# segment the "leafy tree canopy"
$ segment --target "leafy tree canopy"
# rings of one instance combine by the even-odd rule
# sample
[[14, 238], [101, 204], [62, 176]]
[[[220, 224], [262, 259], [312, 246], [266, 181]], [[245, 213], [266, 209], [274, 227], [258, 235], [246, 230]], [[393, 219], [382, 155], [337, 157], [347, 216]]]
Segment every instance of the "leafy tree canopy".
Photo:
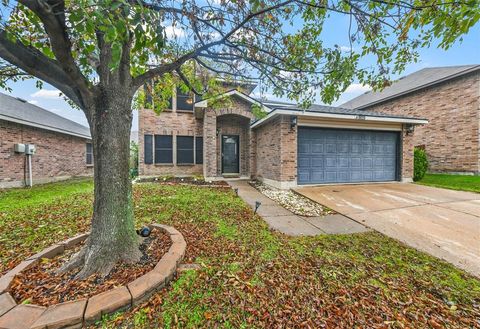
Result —
[[[70, 100], [81, 108], [85, 107], [85, 95], [97, 85], [105, 83], [115, 72], [129, 80], [127, 85], [134, 91], [147, 82], [157, 78], [160, 82], [152, 86], [159, 98], [157, 102], [162, 107], [170, 96], [175, 84], [198, 93], [216, 93], [220, 87], [211, 80], [212, 73], [227, 79], [259, 79], [262, 88], [271, 90], [277, 96], [286, 96], [294, 100], [310, 102], [318, 90], [323, 101], [330, 104], [355, 80], [379, 89], [387, 84], [390, 74], [401, 72], [407, 63], [417, 60], [417, 49], [430, 46], [435, 39], [439, 40], [439, 46], [446, 49], [478, 22], [480, 13], [478, 0], [453, 1], [425, 0], [306, 0], [271, 1], [267, 0], [190, 0], [176, 1], [106, 0], [95, 1], [89, 0], [62, 1], [56, 0], [29, 0], [13, 1], [3, 0], [1, 15], [0, 56], [15, 66], [5, 62], [0, 67], [2, 87], [8, 80], [34, 76], [50, 83], [62, 91]], [[326, 45], [322, 37], [325, 30], [347, 32], [350, 50], [346, 51], [337, 45]], [[330, 17], [345, 16], [348, 21], [348, 29], [328, 24]], [[360, 58], [371, 57], [377, 65], [362, 67]]]

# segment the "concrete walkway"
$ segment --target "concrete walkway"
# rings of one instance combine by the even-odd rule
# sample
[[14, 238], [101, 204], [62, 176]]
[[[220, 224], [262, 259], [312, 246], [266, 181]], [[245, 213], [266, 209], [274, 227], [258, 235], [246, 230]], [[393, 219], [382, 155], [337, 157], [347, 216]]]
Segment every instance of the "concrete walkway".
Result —
[[383, 184], [305, 187], [296, 189], [297, 192], [311, 199], [391, 237], [399, 240], [413, 247], [445, 260], [480, 277], [480, 194], [436, 188], [414, 184], [406, 184], [393, 183]]
[[248, 204], [254, 209], [256, 200], [262, 203], [257, 212], [268, 224], [269, 227], [282, 233], [293, 236], [313, 236], [323, 234], [347, 234], [365, 232], [369, 230], [364, 226], [342, 215], [338, 214], [321, 217], [309, 217], [299, 216], [294, 214], [277, 203], [264, 195], [254, 188], [244, 180], [236, 180], [232, 181], [228, 181], [228, 185], [238, 189], [238, 195]]

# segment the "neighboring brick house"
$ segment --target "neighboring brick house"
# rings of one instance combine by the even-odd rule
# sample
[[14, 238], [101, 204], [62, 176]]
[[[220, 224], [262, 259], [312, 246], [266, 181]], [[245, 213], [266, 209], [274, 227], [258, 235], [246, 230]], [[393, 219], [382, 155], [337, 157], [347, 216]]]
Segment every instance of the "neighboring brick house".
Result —
[[[348, 110], [314, 104], [307, 112], [292, 104], [258, 100], [234, 89], [214, 98], [216, 106], [212, 107], [212, 98], [195, 102], [193, 96], [179, 94], [172, 98], [172, 107], [157, 115], [152, 110], [142, 109], [139, 114], [139, 176], [186, 175], [202, 175], [208, 180], [223, 179], [227, 177], [257, 178], [280, 189], [309, 184], [373, 182], [386, 181], [411, 181], [413, 170], [413, 139], [412, 126], [420, 124], [427, 124], [427, 120], [403, 116]], [[262, 108], [269, 114], [257, 121], [252, 112], [253, 104]], [[224, 107], [218, 108], [218, 98], [229, 98]]]
[[424, 147], [428, 156], [431, 172], [445, 172], [471, 174], [480, 174], [480, 65], [426, 68], [406, 76], [400, 79], [380, 92], [370, 92], [353, 99], [341, 106], [352, 109], [373, 111], [390, 114], [423, 117], [429, 119], [429, 124], [416, 128], [413, 140], [415, 146]]
[[88, 128], [29, 103], [24, 100], [16, 98], [0, 93], [0, 188], [24, 186], [28, 180], [28, 163], [26, 154], [15, 152], [14, 148], [15, 144], [35, 144], [36, 151], [32, 158], [32, 173], [33, 183], [43, 183], [78, 176], [89, 176], [93, 174], [93, 157], [90, 133]]

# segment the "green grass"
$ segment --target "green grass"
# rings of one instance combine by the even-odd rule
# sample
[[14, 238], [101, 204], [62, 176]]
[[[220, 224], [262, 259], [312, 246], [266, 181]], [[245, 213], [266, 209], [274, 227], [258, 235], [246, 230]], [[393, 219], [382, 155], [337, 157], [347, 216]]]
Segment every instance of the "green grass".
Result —
[[[265, 222], [252, 213], [251, 209], [229, 189], [219, 189], [146, 183], [134, 185], [134, 198], [137, 226], [153, 222], [173, 225], [183, 233], [188, 245], [185, 261], [201, 264], [201, 270], [184, 272], [166, 288], [162, 290], [145, 303], [133, 310], [105, 317], [97, 326], [108, 328], [240, 328], [293, 327], [303, 324], [312, 327], [354, 327], [359, 324], [363, 327], [416, 328], [430, 327], [432, 319], [444, 327], [475, 327], [480, 305], [480, 281], [453, 266], [377, 233], [369, 233], [350, 235], [325, 235], [314, 237], [288, 237], [269, 230]], [[91, 215], [92, 185], [90, 181], [74, 181], [35, 187], [30, 190], [16, 190], [2, 191], [0, 218], [0, 251], [2, 271], [17, 264], [24, 258], [40, 249], [87, 229]]]
[[12, 209], [19, 209], [31, 206], [37, 206], [42, 203], [53, 201], [58, 198], [62, 198], [77, 193], [83, 193], [91, 191], [93, 187], [93, 183], [91, 179], [76, 179], [72, 180], [33, 186], [35, 187], [29, 188], [0, 189], [0, 211]]
[[459, 175], [441, 174], [426, 174], [424, 178], [416, 183], [420, 184], [442, 188], [457, 190], [476, 192], [480, 193], [480, 176]]

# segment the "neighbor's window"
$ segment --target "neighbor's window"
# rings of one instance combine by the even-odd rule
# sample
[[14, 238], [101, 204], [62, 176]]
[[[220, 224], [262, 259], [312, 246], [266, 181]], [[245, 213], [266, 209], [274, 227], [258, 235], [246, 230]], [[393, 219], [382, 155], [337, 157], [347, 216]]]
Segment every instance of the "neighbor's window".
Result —
[[195, 140], [195, 163], [198, 164], [203, 164], [203, 137], [196, 137]]
[[86, 143], [86, 164], [89, 165], [93, 165], [93, 150], [92, 143]]
[[194, 162], [194, 149], [193, 145], [194, 141], [194, 137], [192, 136], [177, 136], [177, 164], [193, 164]]
[[183, 93], [180, 88], [177, 88], [177, 102], [176, 109], [179, 111], [193, 111], [194, 105], [194, 97], [193, 93], [189, 92], [187, 93]]
[[155, 135], [155, 163], [160, 164], [173, 164], [173, 156], [172, 135]]

